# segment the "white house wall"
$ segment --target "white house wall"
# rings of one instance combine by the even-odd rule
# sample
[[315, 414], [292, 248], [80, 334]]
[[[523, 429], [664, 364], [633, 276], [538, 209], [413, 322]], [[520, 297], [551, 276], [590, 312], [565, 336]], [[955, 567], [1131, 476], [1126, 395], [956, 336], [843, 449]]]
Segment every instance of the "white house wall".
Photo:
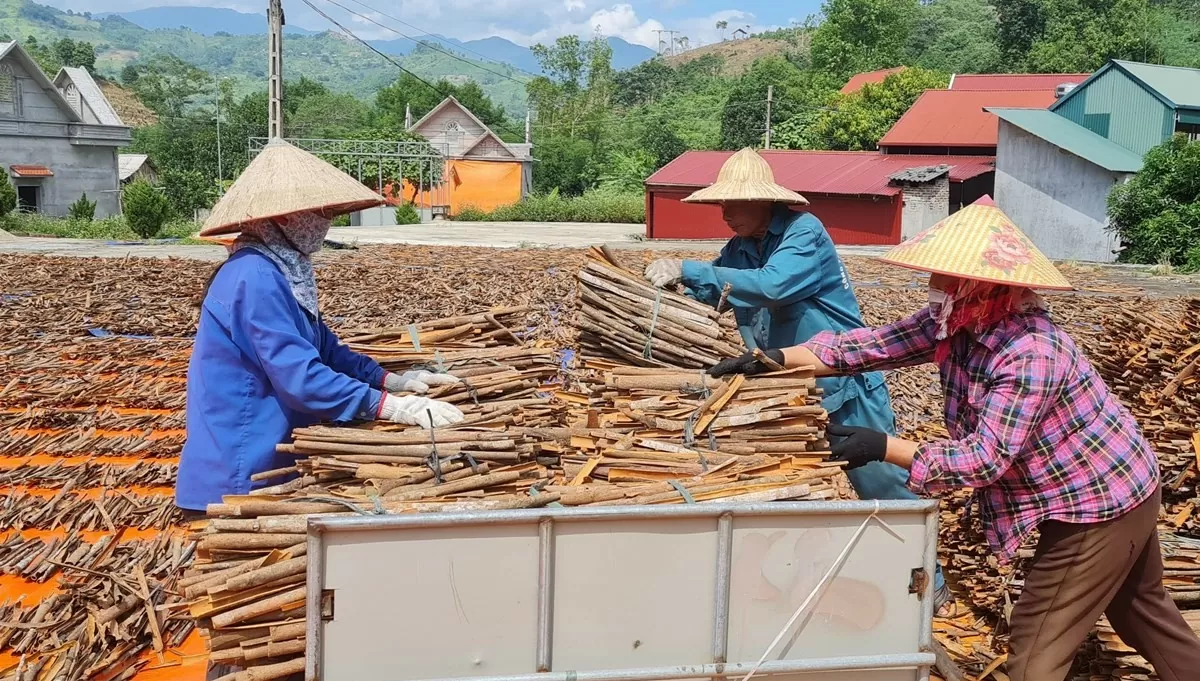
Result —
[[1129, 174], [1108, 171], [1006, 122], [1000, 121], [995, 180], [995, 201], [1048, 257], [1058, 260], [1095, 262], [1112, 262], [1120, 240], [1107, 231], [1107, 196], [1115, 184], [1125, 181]]

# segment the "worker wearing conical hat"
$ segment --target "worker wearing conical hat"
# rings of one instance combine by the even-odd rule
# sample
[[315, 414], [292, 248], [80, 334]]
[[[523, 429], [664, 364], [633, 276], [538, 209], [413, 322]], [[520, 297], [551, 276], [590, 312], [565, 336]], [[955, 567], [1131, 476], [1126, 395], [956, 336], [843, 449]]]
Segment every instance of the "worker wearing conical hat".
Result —
[[[790, 209], [809, 203], [803, 196], [776, 183], [768, 162], [750, 148], [732, 155], [721, 167], [716, 183], [685, 198], [684, 202], [720, 204], [725, 221], [735, 234], [713, 262], [671, 259], [656, 260], [645, 270], [646, 278], [657, 287], [681, 282], [690, 296], [709, 304], [717, 305], [727, 284], [730, 288], [728, 297], [747, 348], [776, 348], [802, 343], [820, 331], [858, 328], [864, 323], [847, 274], [831, 240], [820, 220], [810, 213]], [[822, 379], [823, 404], [833, 422], [894, 432], [895, 418], [886, 386], [880, 373]], [[861, 499], [916, 499], [906, 487], [904, 470], [880, 462], [850, 473], [850, 479]], [[949, 599], [940, 570], [934, 579], [942, 601]]]
[[[1163, 565], [1156, 524], [1161, 502], [1157, 459], [1132, 416], [1112, 394], [1072, 338], [1051, 319], [1037, 290], [1070, 289], [1069, 283], [990, 199], [984, 198], [892, 249], [883, 261], [931, 273], [928, 306], [908, 318], [883, 327], [821, 333], [799, 346], [767, 352], [785, 366], [816, 365], [819, 375], [843, 374], [935, 363], [941, 374], [949, 439], [915, 442], [866, 428], [830, 427], [834, 455], [852, 468], [883, 460], [909, 470], [908, 486], [917, 493], [934, 493], [957, 487], [974, 488], [989, 545], [1007, 563], [1036, 529], [1041, 535], [1019, 599], [1009, 618], [1011, 632], [1007, 674], [1012, 681], [1063, 681], [1076, 652], [1101, 614], [1106, 614], [1119, 636], [1150, 661], [1163, 681], [1195, 679], [1200, 672], [1200, 644], [1163, 587]], [[758, 360], [746, 355], [733, 363], [752, 369]]]
[[389, 373], [373, 360], [344, 346], [320, 318], [311, 256], [321, 249], [333, 215], [382, 204], [382, 198], [333, 166], [282, 141], [274, 140], [256, 157], [214, 209], [201, 232], [202, 237], [239, 232], [228, 259], [215, 271], [204, 294], [187, 380], [187, 436], [178, 472], [176, 504], [185, 511], [200, 512], [226, 495], [249, 493], [252, 488], [284, 482], [286, 478], [252, 483], [253, 474], [289, 466], [294, 462], [276, 453], [276, 445], [289, 439], [291, 430], [318, 422], [376, 419], [426, 427], [446, 425], [463, 419], [456, 407], [408, 393], [422, 393], [431, 385], [458, 382], [453, 376], [425, 372]]

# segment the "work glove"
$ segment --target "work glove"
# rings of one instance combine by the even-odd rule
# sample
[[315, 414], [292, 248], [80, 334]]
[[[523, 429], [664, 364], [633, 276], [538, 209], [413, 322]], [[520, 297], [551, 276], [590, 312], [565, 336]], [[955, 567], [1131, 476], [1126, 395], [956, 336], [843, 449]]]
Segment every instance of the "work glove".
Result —
[[839, 441], [831, 446], [832, 460], [847, 462], [846, 470], [851, 470], [876, 461], [884, 461], [888, 443], [888, 437], [886, 433], [867, 428], [829, 424], [826, 432], [830, 436], [839, 438]]
[[417, 425], [427, 429], [447, 426], [464, 421], [464, 415], [455, 405], [418, 396], [397, 396], [385, 393], [379, 412], [379, 420], [408, 425]]
[[[768, 372], [772, 370], [762, 363], [759, 359], [755, 357], [753, 351], [749, 351], [738, 357], [725, 359], [708, 369], [707, 373], [713, 377], [720, 377], [732, 374], [754, 375]], [[782, 350], [763, 350], [763, 354], [780, 365], [784, 365], [784, 356]]]
[[450, 374], [437, 373], [421, 370], [403, 372], [402, 374], [387, 373], [384, 382], [384, 390], [390, 393], [410, 392], [423, 394], [427, 392], [431, 386], [452, 385], [462, 381]]
[[652, 262], [646, 269], [644, 275], [649, 282], [656, 287], [664, 287], [679, 283], [682, 279], [682, 273], [683, 259], [659, 259]]

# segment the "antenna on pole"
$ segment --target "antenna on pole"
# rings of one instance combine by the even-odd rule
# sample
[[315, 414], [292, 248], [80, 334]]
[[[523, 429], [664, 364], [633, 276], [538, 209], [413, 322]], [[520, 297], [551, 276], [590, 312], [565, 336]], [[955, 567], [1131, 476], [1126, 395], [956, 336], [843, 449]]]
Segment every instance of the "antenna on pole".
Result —
[[268, 85], [269, 93], [268, 138], [283, 138], [282, 122], [283, 107], [283, 27], [285, 23], [281, 0], [269, 0], [268, 15]]

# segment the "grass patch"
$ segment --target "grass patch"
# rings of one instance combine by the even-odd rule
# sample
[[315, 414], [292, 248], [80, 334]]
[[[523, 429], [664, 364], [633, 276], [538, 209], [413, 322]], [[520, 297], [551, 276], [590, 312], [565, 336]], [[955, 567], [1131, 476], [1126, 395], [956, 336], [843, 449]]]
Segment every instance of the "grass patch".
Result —
[[593, 190], [577, 197], [562, 197], [556, 192], [528, 197], [520, 202], [486, 211], [467, 205], [454, 218], [463, 221], [482, 221], [618, 223], [640, 223], [645, 221], [645, 199], [642, 193], [624, 193], [607, 190]]
[[[142, 241], [129, 225], [123, 216], [115, 216], [99, 220], [86, 221], [67, 218], [56, 218], [38, 214], [22, 214], [10, 214], [0, 222], [0, 227], [12, 234], [23, 236], [87, 239], [120, 241]], [[192, 221], [174, 220], [166, 223], [155, 239], [190, 239], [200, 227]]]

